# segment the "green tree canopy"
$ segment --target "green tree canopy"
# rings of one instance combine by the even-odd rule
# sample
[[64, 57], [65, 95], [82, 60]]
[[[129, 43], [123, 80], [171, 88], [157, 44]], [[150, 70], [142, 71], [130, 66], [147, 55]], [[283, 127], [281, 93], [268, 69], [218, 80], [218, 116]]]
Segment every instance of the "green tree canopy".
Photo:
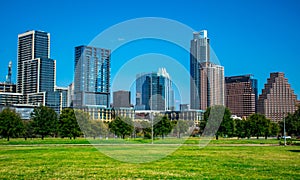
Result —
[[27, 139], [28, 138], [32, 138], [34, 135], [34, 131], [32, 125], [32, 121], [30, 120], [24, 120], [23, 123], [24, 127], [23, 136], [26, 141]]
[[86, 137], [92, 136], [92, 129], [90, 121], [90, 117], [88, 113], [81, 110], [76, 109], [74, 110], [76, 117], [76, 119], [83, 135]]
[[248, 137], [247, 134], [248, 136], [247, 131], [247, 124], [246, 120], [235, 119], [234, 121], [235, 125], [235, 135], [239, 138], [243, 138]]
[[35, 133], [41, 136], [41, 137], [43, 140], [45, 136], [50, 135], [54, 135], [57, 133], [58, 125], [58, 117], [55, 111], [52, 109], [48, 107], [44, 106], [40, 106], [36, 108], [35, 107], [31, 115], [32, 122], [32, 126], [34, 130]]
[[200, 127], [205, 128], [205, 132], [204, 132], [206, 136], [211, 136], [216, 135], [216, 139], [218, 139], [218, 136], [223, 136], [232, 137], [234, 134], [234, 123], [232, 118], [231, 117], [231, 113], [229, 109], [221, 105], [218, 105], [207, 108], [207, 109], [204, 114], [204, 121]]
[[69, 108], [64, 108], [66, 109], [63, 109], [59, 117], [59, 121], [58, 123], [59, 129], [59, 133], [61, 137], [69, 137], [71, 140], [72, 136], [74, 139], [79, 136], [81, 135], [81, 131], [76, 119], [76, 117], [73, 109]]
[[116, 117], [114, 120], [109, 123], [109, 128], [111, 132], [112, 132], [116, 135], [123, 138], [124, 139], [126, 135], [131, 135], [134, 129], [132, 120], [131, 119], [126, 117], [127, 118]]
[[162, 116], [164, 117], [158, 116], [157, 115], [154, 119], [153, 132], [155, 137], [156, 136], [161, 135], [162, 139], [163, 138], [168, 134], [171, 132], [173, 127], [171, 122], [167, 116]]
[[249, 127], [245, 127], [251, 129], [251, 135], [258, 137], [257, 138], [258, 140], [259, 136], [263, 136], [267, 137], [269, 135], [270, 129], [269, 131], [270, 124], [270, 120], [265, 117], [265, 115], [255, 113], [255, 114], [250, 115], [247, 119], [247, 120], [249, 123]]
[[[298, 105], [298, 109], [292, 114], [289, 113], [285, 118], [285, 126], [286, 132], [287, 134], [292, 136], [296, 136], [300, 135], [300, 108]], [[283, 133], [284, 129], [284, 121], [282, 120], [279, 124], [281, 131], [282, 134], [285, 134]]]
[[181, 138], [181, 134], [184, 133], [186, 133], [187, 132], [189, 128], [189, 124], [188, 121], [184, 120], [178, 120], [174, 126], [174, 133], [177, 133], [177, 137], [180, 138]]
[[105, 122], [98, 120], [90, 120], [89, 122], [91, 125], [91, 131], [90, 136], [92, 136], [95, 140], [95, 137], [102, 136], [100, 137], [104, 136], [104, 137], [108, 135], [108, 126]]
[[22, 134], [23, 132], [23, 124], [21, 119], [19, 115], [15, 111], [8, 108], [5, 108], [0, 114], [0, 135], [3, 137], [7, 138], [7, 141], [9, 141], [10, 137], [16, 137]]

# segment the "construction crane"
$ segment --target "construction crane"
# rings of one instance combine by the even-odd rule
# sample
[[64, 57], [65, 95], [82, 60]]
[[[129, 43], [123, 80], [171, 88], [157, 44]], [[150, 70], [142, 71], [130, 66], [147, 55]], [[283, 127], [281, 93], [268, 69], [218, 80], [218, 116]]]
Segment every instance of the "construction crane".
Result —
[[7, 84], [11, 84], [12, 83], [11, 79], [12, 73], [12, 61], [10, 61], [8, 67], [8, 73], [6, 77], [6, 82]]

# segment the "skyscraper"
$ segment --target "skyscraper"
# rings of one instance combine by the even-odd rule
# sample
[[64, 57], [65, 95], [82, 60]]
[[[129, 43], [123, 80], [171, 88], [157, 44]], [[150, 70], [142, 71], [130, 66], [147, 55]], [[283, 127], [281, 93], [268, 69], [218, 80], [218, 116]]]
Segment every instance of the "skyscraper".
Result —
[[226, 107], [227, 107], [231, 110], [232, 114], [236, 115], [240, 117], [247, 117], [252, 114], [256, 112], [257, 96], [257, 79], [255, 79], [250, 75], [243, 75], [239, 76], [235, 76], [227, 77], [225, 79], [226, 93]]
[[47, 106], [53, 109], [58, 113], [67, 105], [61, 102], [62, 96], [61, 92], [55, 90], [56, 82], [56, 61], [50, 58], [50, 34], [46, 32], [33, 30], [18, 35], [18, 53], [17, 92], [23, 96], [22, 100], [21, 104], [26, 104], [35, 106], [38, 105], [42, 105]]
[[151, 73], [139, 74], [137, 75], [136, 84], [136, 109], [139, 110], [162, 110], [160, 111], [174, 110], [174, 93], [172, 87], [172, 82], [170, 77], [165, 68], [161, 68], [156, 72]]
[[224, 87], [225, 89], [224, 80], [224, 67], [210, 61], [210, 50], [209, 39], [207, 35], [207, 30], [203, 30], [199, 32], [194, 32], [193, 36], [193, 40], [191, 40], [190, 57], [190, 74], [191, 78], [190, 83], [190, 99], [191, 109], [200, 109], [204, 110], [208, 107], [215, 105], [225, 105], [224, 96]]
[[18, 46], [17, 85], [17, 92], [24, 94], [24, 102], [22, 102], [26, 104], [39, 105], [49, 105], [49, 103], [54, 101], [53, 96], [55, 84], [56, 72], [56, 63], [54, 59], [50, 59], [50, 34], [46, 32], [40, 31], [32, 30], [18, 35]]
[[75, 64], [74, 69], [75, 67], [74, 84], [74, 107], [80, 107], [92, 105], [97, 106], [109, 107], [110, 103], [110, 50], [101, 48], [86, 46], [79, 46], [75, 48]]
[[119, 90], [121, 91], [117, 91], [113, 92], [113, 107], [117, 108], [124, 107], [131, 107], [130, 98], [131, 100], [130, 91]]
[[30, 60], [24, 61], [22, 67], [23, 67], [22, 72], [23, 72], [22, 77], [22, 87], [21, 89], [23, 94], [27, 94], [45, 92], [50, 92], [54, 91], [55, 81], [55, 70], [56, 64], [55, 60], [47, 58], [37, 58]]
[[259, 95], [258, 104], [258, 112], [265, 115], [268, 118], [275, 122], [281, 121], [283, 119], [284, 115], [287, 115], [287, 113], [293, 113], [296, 111], [297, 107], [296, 108], [297, 102], [297, 97], [291, 87], [287, 80], [284, 76], [284, 73], [280, 72], [270, 73], [270, 78], [268, 78], [261, 95]]
[[33, 30], [18, 35], [18, 53], [17, 74], [17, 92], [19, 93], [23, 93], [22, 89], [23, 87], [23, 83], [27, 81], [27, 79], [23, 77], [26, 75], [24, 66], [24, 62], [33, 60], [39, 58], [47, 59], [50, 58], [50, 34], [46, 32]]

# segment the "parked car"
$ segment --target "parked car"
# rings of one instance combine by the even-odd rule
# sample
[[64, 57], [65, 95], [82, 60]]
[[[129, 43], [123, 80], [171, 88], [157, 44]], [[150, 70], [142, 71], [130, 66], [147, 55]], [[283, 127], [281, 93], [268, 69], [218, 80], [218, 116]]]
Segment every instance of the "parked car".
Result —
[[282, 136], [281, 139], [291, 139], [291, 136]]

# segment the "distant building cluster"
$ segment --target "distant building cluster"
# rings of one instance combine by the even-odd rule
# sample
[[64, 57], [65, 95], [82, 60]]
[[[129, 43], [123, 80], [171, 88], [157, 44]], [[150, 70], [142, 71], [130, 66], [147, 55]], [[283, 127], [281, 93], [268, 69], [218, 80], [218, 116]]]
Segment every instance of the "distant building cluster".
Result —
[[50, 57], [50, 33], [33, 30], [18, 35], [17, 81], [15, 85], [11, 80], [12, 72], [12, 62], [9, 63], [6, 81], [0, 84], [0, 111], [3, 107], [10, 106], [20, 113], [23, 119], [29, 119], [34, 107], [41, 105], [52, 107], [58, 114], [66, 107], [79, 108], [89, 113], [92, 119], [104, 121], [111, 121], [117, 116], [124, 116], [137, 120], [150, 119], [154, 114], [166, 115], [172, 120], [180, 119], [193, 121], [197, 125], [203, 118], [203, 114], [208, 107], [216, 105], [224, 105], [230, 109], [235, 119], [245, 118], [254, 113], [260, 113], [275, 122], [281, 121], [285, 114], [295, 112], [298, 100], [288, 81], [281, 72], [271, 73], [260, 95], [258, 95], [257, 79], [253, 79], [253, 75], [245, 75], [224, 77], [224, 67], [212, 60], [210, 56], [210, 41], [207, 30], [193, 33], [193, 38], [190, 43], [190, 104], [179, 104], [180, 110], [176, 109], [174, 85], [166, 67], [159, 68], [157, 72], [142, 72], [136, 75], [135, 84], [135, 105], [131, 101], [132, 92], [125, 90], [119, 90], [111, 93], [111, 50], [103, 48], [82, 45], [75, 47], [74, 72], [74, 81], [67, 87], [56, 87], [56, 61]]

